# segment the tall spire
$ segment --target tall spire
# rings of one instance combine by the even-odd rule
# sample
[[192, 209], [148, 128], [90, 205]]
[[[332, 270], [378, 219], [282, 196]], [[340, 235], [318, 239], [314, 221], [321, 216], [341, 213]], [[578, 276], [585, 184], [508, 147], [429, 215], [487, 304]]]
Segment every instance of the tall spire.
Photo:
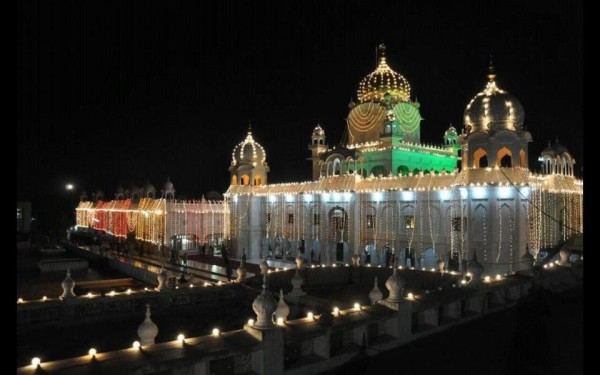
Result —
[[248, 134], [252, 134], [251, 123], [249, 120], [248, 127]]
[[494, 55], [490, 54], [489, 59], [488, 75], [487, 76], [490, 81], [494, 81], [494, 80], [496, 76], [495, 69], [493, 61], [493, 56]]
[[378, 47], [378, 53], [379, 57], [377, 63], [377, 65], [379, 65], [383, 62], [384, 64], [386, 60], [386, 53], [385, 55], [386, 47], [384, 43], [381, 43]]

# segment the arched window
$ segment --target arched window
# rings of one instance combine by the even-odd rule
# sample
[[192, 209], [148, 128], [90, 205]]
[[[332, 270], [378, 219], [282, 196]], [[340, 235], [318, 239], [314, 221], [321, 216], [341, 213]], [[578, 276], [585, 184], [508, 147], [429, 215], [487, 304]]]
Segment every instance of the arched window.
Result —
[[478, 148], [473, 155], [473, 167], [476, 168], [484, 168], [488, 166], [487, 153], [486, 151], [481, 148]]
[[324, 140], [322, 139], [320, 139], [319, 142], [320, 145], [323, 145], [324, 144]]
[[512, 153], [507, 147], [503, 147], [498, 151], [497, 156], [496, 165], [502, 167], [512, 167]]
[[336, 158], [333, 162], [332, 175], [340, 175], [341, 173], [341, 164], [340, 159], [338, 159]]
[[260, 185], [261, 185], [261, 178], [260, 176], [256, 176], [254, 180], [254, 184], [255, 186]]
[[244, 185], [249, 185], [250, 183], [250, 177], [247, 175], [242, 175], [241, 178], [241, 184]]
[[404, 176], [408, 175], [409, 171], [409, 169], [408, 167], [404, 165], [400, 165], [397, 169], [398, 176], [399, 175], [404, 175]]
[[378, 165], [379, 166], [374, 166], [371, 170], [371, 174], [372, 174], [377, 177], [378, 176], [386, 176], [387, 174], [387, 172], [384, 166]]

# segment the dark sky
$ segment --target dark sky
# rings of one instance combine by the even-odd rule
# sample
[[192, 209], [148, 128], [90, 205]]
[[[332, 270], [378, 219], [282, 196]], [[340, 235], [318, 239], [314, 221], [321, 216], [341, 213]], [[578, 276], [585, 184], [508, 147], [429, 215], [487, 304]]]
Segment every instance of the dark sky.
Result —
[[112, 197], [118, 184], [145, 184], [147, 177], [159, 190], [168, 175], [178, 192], [191, 199], [211, 190], [226, 191], [232, 149], [244, 136], [250, 120], [256, 139], [266, 148], [271, 182], [310, 180], [307, 146], [312, 128], [320, 121], [331, 143], [338, 141], [344, 128], [349, 98], [355, 98], [359, 80], [375, 68], [375, 46], [385, 41], [390, 65], [409, 80], [423, 112], [422, 140], [438, 144], [449, 122], [460, 125], [465, 105], [484, 86], [489, 53], [494, 53], [498, 85], [520, 99], [526, 111], [525, 124], [532, 134], [531, 164], [549, 140], [558, 137], [572, 151], [580, 168], [583, 164], [582, 136], [583, 37], [581, 1], [423, 1], [217, 1], [37, 1], [18, 1], [17, 80], [18, 128], [18, 198], [37, 201], [59, 194], [67, 180], [90, 192], [99, 188]]

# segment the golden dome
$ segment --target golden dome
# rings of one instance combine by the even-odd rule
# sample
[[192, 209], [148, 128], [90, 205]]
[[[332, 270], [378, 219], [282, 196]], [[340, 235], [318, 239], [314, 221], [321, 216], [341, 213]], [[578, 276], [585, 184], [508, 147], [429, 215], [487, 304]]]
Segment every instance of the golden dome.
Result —
[[357, 92], [359, 101], [362, 103], [369, 101], [382, 101], [386, 93], [390, 94], [393, 100], [406, 102], [410, 100], [410, 85], [405, 77], [391, 69], [387, 63], [385, 53], [385, 47], [383, 44], [379, 46], [380, 52], [380, 58], [377, 68], [371, 73], [364, 77], [361, 81]]
[[266, 154], [263, 147], [257, 142], [253, 139], [252, 132], [249, 130], [245, 139], [236, 146], [232, 154], [232, 165], [245, 164], [251, 164], [255, 165], [260, 164], [264, 164], [266, 160]]

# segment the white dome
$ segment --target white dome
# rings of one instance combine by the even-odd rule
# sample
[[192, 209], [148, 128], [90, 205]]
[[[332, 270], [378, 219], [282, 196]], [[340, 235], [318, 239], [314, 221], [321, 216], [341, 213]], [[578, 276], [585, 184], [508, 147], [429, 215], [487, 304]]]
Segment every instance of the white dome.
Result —
[[464, 123], [469, 133], [480, 131], [490, 132], [502, 130], [515, 131], [521, 130], [523, 125], [525, 114], [523, 107], [518, 99], [498, 87], [495, 81], [495, 75], [492, 68], [488, 76], [489, 80], [485, 88], [472, 99], [467, 106], [464, 112]]

